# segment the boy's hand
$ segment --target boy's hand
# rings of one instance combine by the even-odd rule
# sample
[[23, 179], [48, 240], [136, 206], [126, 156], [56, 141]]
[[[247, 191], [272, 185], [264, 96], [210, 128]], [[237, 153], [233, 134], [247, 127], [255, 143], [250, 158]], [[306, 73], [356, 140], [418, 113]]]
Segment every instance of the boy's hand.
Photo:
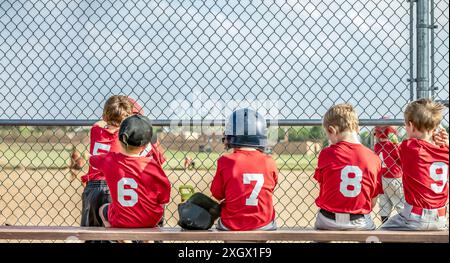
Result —
[[442, 127], [435, 131], [433, 135], [433, 140], [437, 146], [449, 146], [449, 137], [447, 131], [443, 128]]

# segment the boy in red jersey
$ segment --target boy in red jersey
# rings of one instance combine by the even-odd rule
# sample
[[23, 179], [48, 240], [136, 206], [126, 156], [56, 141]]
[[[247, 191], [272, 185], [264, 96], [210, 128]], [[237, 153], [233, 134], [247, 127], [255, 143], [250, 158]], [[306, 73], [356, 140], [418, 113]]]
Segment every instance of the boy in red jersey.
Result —
[[[92, 126], [90, 133], [90, 155], [94, 156], [112, 151], [115, 152], [119, 151], [118, 134], [119, 127], [122, 120], [129, 116], [133, 113], [133, 105], [130, 101], [127, 96], [118, 95], [114, 95], [107, 100], [104, 106], [102, 118], [103, 120], [96, 123]], [[104, 176], [101, 172], [90, 166], [87, 174], [81, 177], [82, 182], [86, 185], [82, 195], [82, 207], [81, 226], [102, 226], [101, 219], [97, 212], [100, 206], [111, 201], [108, 188]]]
[[212, 195], [221, 202], [221, 217], [218, 222], [217, 229], [226, 231], [267, 230], [276, 230], [275, 214], [272, 197], [277, 181], [278, 172], [274, 160], [263, 152], [267, 144], [267, 131], [265, 118], [255, 111], [245, 108], [233, 112], [226, 125], [223, 141], [227, 149], [232, 148], [234, 153], [224, 155], [218, 159], [217, 171], [211, 186]]
[[151, 141], [152, 135], [152, 127], [150, 122], [146, 116], [134, 115], [124, 119], [119, 129], [120, 152], [110, 152], [106, 154], [94, 156], [90, 157], [90, 165], [102, 173], [105, 177], [109, 188], [111, 192], [111, 203], [105, 204], [99, 209], [100, 216], [105, 227], [134, 228], [154, 227], [161, 221], [164, 211], [164, 204], [168, 203], [170, 199], [170, 182], [161, 167], [155, 159], [142, 156], [141, 153]]
[[[107, 100], [104, 107], [102, 118], [103, 120], [94, 124], [90, 132], [90, 155], [93, 156], [110, 152], [120, 152], [120, 147], [118, 136], [119, 126], [123, 119], [133, 114], [143, 114], [143, 109], [136, 101], [126, 96], [120, 95], [114, 95]], [[86, 184], [82, 197], [82, 211], [81, 226], [102, 226], [100, 217], [97, 212], [100, 206], [111, 201], [108, 187], [103, 174], [90, 165], [88, 173], [81, 178], [83, 184]], [[150, 143], [148, 146], [141, 154], [153, 158], [162, 165], [164, 161], [163, 155]]]
[[403, 187], [401, 178], [402, 174], [401, 165], [398, 148], [396, 137], [397, 137], [397, 130], [391, 126], [376, 126], [374, 133], [376, 141], [374, 147], [374, 151], [379, 157], [382, 163], [382, 179], [383, 193], [379, 197], [380, 214], [383, 224], [389, 217], [394, 207], [399, 214], [403, 210], [405, 201], [404, 200]]
[[381, 226], [382, 229], [405, 230], [443, 230], [447, 228], [446, 209], [445, 207], [448, 200], [448, 174], [449, 156], [448, 135], [444, 129], [437, 131], [439, 125], [442, 120], [442, 113], [444, 106], [427, 99], [420, 99], [409, 104], [406, 109], [404, 114], [406, 131], [408, 139], [402, 142], [399, 149], [403, 173], [403, 181], [405, 198], [406, 202], [404, 210], [399, 214], [392, 217]]
[[315, 224], [315, 229], [332, 230], [374, 230], [375, 226], [370, 215], [378, 195], [381, 191], [381, 162], [377, 155], [359, 142], [358, 137], [359, 128], [357, 115], [352, 106], [348, 104], [340, 104], [332, 107], [327, 111], [323, 119], [323, 126], [331, 145], [320, 152], [317, 166], [314, 177], [320, 185], [320, 192], [315, 204], [319, 207]]

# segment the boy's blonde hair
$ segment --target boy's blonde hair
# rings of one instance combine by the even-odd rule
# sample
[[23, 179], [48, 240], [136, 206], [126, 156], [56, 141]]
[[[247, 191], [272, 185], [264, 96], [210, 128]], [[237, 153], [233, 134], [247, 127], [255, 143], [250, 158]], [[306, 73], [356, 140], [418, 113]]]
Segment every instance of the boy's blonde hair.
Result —
[[104, 106], [103, 113], [103, 117], [105, 122], [109, 125], [115, 126], [119, 126], [123, 119], [133, 114], [133, 105], [127, 96], [121, 95], [112, 95], [106, 102]]
[[411, 122], [414, 126], [416, 128], [421, 132], [426, 131], [432, 131], [436, 129], [439, 125], [442, 120], [443, 116], [442, 112], [444, 109], [444, 105], [434, 102], [429, 99], [424, 98], [411, 102], [406, 108], [404, 114], [405, 122], [407, 123]]
[[323, 125], [325, 129], [332, 126], [337, 130], [337, 133], [341, 133], [345, 131], [358, 131], [359, 123], [358, 117], [355, 110], [351, 104], [343, 103], [345, 104], [338, 104], [331, 107], [326, 113], [323, 118]]

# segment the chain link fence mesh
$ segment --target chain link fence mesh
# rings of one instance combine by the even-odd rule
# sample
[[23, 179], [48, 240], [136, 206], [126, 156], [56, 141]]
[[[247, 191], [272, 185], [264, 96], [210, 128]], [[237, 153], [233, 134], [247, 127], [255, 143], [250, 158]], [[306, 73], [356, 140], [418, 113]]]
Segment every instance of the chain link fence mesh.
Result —
[[[78, 123], [101, 119], [103, 103], [113, 94], [125, 94], [137, 99], [151, 120], [222, 120], [237, 107], [250, 106], [258, 109], [270, 119], [298, 121], [296, 125], [272, 128], [272, 153], [280, 170], [279, 183], [274, 195], [279, 227], [312, 227], [317, 210], [314, 201], [318, 194], [318, 186], [312, 177], [320, 150], [327, 144], [319, 120], [328, 108], [336, 103], [349, 102], [355, 106], [362, 120], [379, 120], [383, 115], [401, 121], [403, 109], [410, 99], [409, 78], [409, 18], [414, 12], [407, 1], [298, 1], [294, 0], [258, 1], [236, 1], [46, 0], [8, 0], [0, 2], [0, 122], [19, 121], [23, 126], [0, 126], [0, 224], [23, 225], [79, 225], [80, 219], [82, 186], [79, 177], [87, 172], [86, 155], [89, 145], [89, 127]], [[165, 214], [167, 226], [177, 226], [178, 186], [189, 183], [197, 190], [208, 194], [217, 159], [224, 151], [220, 138], [222, 127], [209, 128], [190, 126], [182, 129], [171, 127], [164, 121], [156, 129], [167, 161], [164, 168], [172, 184], [172, 197]], [[447, 1], [435, 1], [435, 61], [436, 99], [449, 100], [448, 48], [449, 24]], [[362, 126], [361, 141], [373, 148], [373, 126]], [[69, 169], [71, 156], [74, 149], [82, 155], [81, 169]], [[39, 126], [40, 121], [70, 121], [74, 126]], [[185, 168], [185, 157], [192, 158], [195, 164]], [[377, 206], [373, 211], [378, 226], [380, 222]], [[443, 124], [448, 127], [448, 109]], [[405, 130], [400, 127], [401, 138]], [[311, 119], [314, 123], [304, 126]]]

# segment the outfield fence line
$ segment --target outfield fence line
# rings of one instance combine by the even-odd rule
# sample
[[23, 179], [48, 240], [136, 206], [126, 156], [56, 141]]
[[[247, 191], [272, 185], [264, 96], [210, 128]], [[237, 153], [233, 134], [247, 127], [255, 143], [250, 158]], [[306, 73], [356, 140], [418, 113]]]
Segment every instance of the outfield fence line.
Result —
[[[91, 126], [99, 120], [35, 120], [12, 119], [8, 120], [0, 120], [0, 126]], [[221, 119], [215, 120], [151, 120], [153, 126], [161, 127], [172, 126], [180, 127], [187, 126], [225, 126], [225, 120]], [[301, 120], [287, 119], [279, 119], [275, 120], [266, 120], [269, 126], [322, 126], [322, 120], [318, 119], [305, 119]], [[400, 126], [404, 125], [404, 120], [400, 119], [361, 119], [359, 123], [362, 126], [375, 126], [379, 125], [394, 126]]]

